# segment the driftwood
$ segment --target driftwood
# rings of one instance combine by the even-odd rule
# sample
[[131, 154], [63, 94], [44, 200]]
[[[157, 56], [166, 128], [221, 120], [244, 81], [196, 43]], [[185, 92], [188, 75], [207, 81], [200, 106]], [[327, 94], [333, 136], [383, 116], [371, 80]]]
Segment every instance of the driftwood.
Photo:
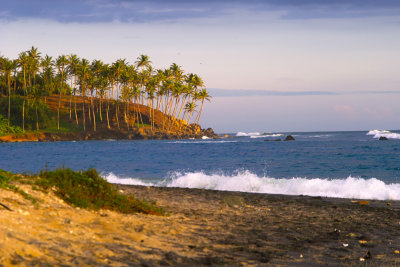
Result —
[[12, 211], [12, 209], [11, 209], [7, 206], [3, 204], [0, 202], [0, 206], [1, 206], [10, 211]]

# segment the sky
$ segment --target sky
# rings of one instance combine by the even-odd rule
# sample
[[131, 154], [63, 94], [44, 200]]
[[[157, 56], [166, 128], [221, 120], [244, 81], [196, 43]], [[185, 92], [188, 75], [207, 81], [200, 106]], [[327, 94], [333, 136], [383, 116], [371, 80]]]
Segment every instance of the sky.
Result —
[[176, 63], [189, 73], [196, 73], [202, 77], [213, 98], [205, 107], [200, 124], [205, 128], [211, 127], [219, 133], [234, 132], [324, 131], [345, 130], [400, 129], [400, 0], [256, 0], [238, 1], [206, 0], [201, 1], [161, 0], [140, 1], [132, 0], [45, 0], [41, 1], [23, 0], [0, 0], [0, 55], [14, 58], [21, 52], [35, 46], [44, 54], [55, 56], [73, 53], [88, 59], [101, 59], [107, 63], [123, 57], [132, 64], [140, 54], [148, 54], [155, 68], [166, 68], [172, 63]]

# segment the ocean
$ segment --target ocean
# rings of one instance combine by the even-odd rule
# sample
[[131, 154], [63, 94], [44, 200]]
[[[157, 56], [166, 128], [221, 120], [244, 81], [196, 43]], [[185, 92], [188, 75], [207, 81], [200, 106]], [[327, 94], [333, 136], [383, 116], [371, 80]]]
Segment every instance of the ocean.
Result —
[[[230, 138], [194, 140], [144, 140], [126, 141], [108, 140], [104, 141], [0, 143], [0, 168], [14, 172], [35, 173], [42, 169], [53, 169], [64, 166], [77, 170], [91, 168], [96, 168], [108, 182], [126, 184], [197, 188], [261, 193], [336, 197], [343, 198], [400, 200], [400, 131], [390, 131], [373, 130], [352, 132], [320, 132], [262, 133], [258, 132], [250, 133], [241, 132], [229, 134]], [[296, 141], [267, 142], [263, 140], [284, 139], [289, 133], [294, 137]], [[388, 137], [388, 141], [379, 141], [380, 136]]]

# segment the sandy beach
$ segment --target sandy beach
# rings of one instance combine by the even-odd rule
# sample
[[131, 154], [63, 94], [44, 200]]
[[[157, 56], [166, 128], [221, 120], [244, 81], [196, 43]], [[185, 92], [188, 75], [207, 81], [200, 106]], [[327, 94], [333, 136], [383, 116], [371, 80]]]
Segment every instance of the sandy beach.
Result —
[[146, 215], [142, 214], [126, 215], [108, 211], [89, 211], [69, 206], [53, 195], [33, 190], [28, 185], [21, 185], [23, 189], [40, 200], [38, 206], [12, 192], [0, 189], [0, 202], [8, 206], [12, 212], [0, 206], [0, 266], [72, 266], [195, 266], [214, 265], [237, 266], [245, 265], [260, 266], [298, 265], [303, 266], [337, 265], [354, 266], [395, 266], [400, 264], [400, 203], [396, 201], [362, 201], [302, 196], [288, 196], [214, 191], [195, 189], [165, 188], [134, 186], [119, 186], [124, 193], [134, 193], [139, 199], [143, 198], [154, 201], [168, 212], [166, 216]]

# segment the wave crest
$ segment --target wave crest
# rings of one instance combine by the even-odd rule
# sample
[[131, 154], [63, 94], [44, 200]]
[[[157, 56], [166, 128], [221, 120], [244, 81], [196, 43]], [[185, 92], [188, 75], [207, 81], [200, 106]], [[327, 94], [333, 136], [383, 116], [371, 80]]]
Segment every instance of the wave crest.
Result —
[[102, 174], [103, 177], [110, 183], [117, 184], [132, 185], [136, 185], [151, 186], [155, 184], [144, 182], [142, 180], [128, 177], [119, 177], [116, 175], [112, 173], [107, 173], [109, 174]]
[[273, 137], [277, 137], [282, 136], [284, 135], [279, 133], [277, 134], [262, 133], [257, 132], [253, 132], [247, 133], [243, 132], [239, 132], [235, 135], [238, 137], [243, 137], [258, 138]]
[[253, 136], [257, 136], [262, 135], [258, 132], [253, 132], [247, 133], [243, 132], [239, 132], [235, 135], [238, 137], [246, 137]]
[[373, 138], [376, 138], [385, 137], [389, 139], [400, 139], [400, 134], [396, 133], [393, 133], [387, 130], [378, 130], [374, 129], [376, 130], [371, 130], [365, 135], [373, 135]]

